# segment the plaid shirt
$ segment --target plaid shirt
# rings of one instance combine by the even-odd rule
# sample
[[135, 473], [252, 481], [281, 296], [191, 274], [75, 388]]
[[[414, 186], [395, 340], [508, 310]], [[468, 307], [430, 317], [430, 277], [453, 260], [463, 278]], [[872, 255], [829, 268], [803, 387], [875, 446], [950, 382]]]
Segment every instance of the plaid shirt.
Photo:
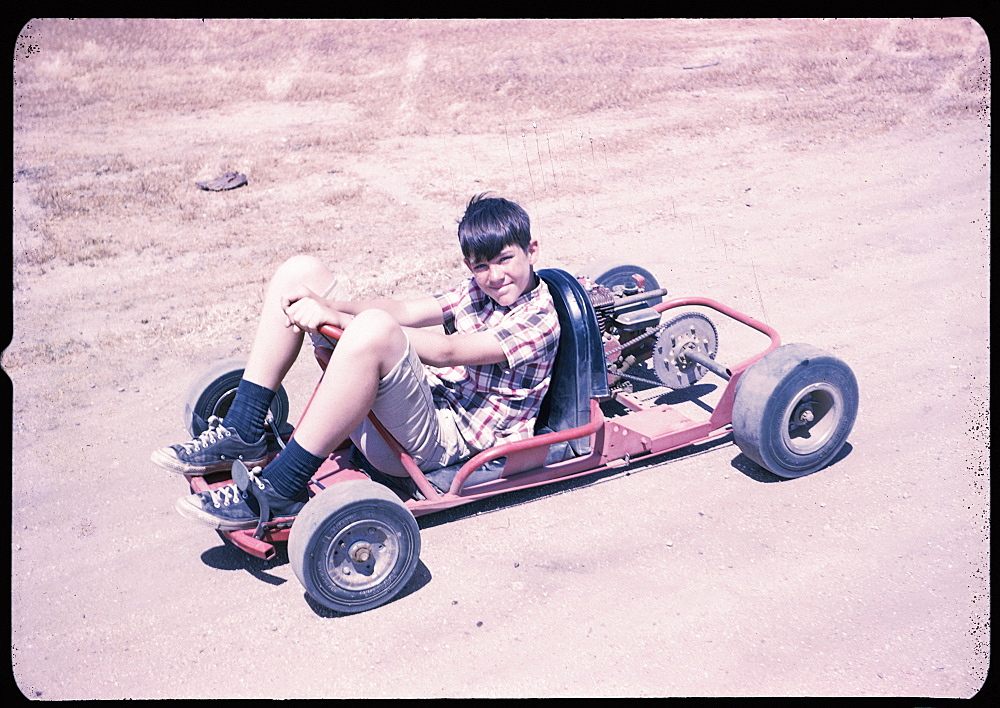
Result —
[[436, 405], [453, 409], [461, 433], [469, 446], [481, 451], [497, 444], [531, 437], [542, 400], [548, 389], [559, 337], [559, 324], [551, 294], [543, 281], [508, 306], [501, 306], [485, 294], [473, 278], [451, 291], [435, 296], [444, 314], [444, 328], [447, 333], [469, 333], [488, 330], [495, 334], [506, 354], [506, 361], [498, 364], [449, 367], [425, 367]]

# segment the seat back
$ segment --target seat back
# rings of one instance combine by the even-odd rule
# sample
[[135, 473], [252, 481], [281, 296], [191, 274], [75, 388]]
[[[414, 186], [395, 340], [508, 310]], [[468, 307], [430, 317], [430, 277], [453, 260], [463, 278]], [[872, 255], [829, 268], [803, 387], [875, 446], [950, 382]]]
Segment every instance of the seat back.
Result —
[[[593, 306], [588, 295], [577, 279], [565, 271], [557, 269], [540, 269], [537, 274], [548, 285], [559, 319], [561, 331], [549, 389], [543, 401], [536, 426], [536, 432], [565, 430], [590, 423], [590, 399], [606, 397], [610, 394], [601, 333]], [[589, 436], [569, 442], [576, 455], [590, 454], [591, 449]]]

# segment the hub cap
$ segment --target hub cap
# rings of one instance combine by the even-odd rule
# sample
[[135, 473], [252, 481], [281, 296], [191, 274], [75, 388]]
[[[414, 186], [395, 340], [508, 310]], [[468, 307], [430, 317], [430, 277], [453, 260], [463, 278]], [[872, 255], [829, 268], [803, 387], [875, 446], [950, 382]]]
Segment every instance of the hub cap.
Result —
[[389, 526], [377, 520], [363, 520], [347, 526], [338, 533], [329, 547], [326, 566], [329, 577], [337, 585], [346, 589], [357, 590], [378, 585], [392, 570], [400, 556], [400, 545], [397, 537]]
[[843, 402], [837, 389], [825, 383], [818, 383], [804, 388], [793, 398], [783, 417], [786, 423], [782, 431], [783, 442], [789, 450], [797, 454], [807, 455], [821, 448], [836, 431], [843, 415]]

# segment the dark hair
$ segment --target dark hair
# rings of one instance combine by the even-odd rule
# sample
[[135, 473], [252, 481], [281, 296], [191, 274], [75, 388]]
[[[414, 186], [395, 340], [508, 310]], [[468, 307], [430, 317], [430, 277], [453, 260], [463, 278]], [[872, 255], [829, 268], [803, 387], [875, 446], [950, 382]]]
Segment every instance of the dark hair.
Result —
[[493, 259], [507, 246], [515, 244], [527, 253], [531, 240], [529, 215], [518, 205], [506, 199], [497, 197], [488, 197], [486, 193], [480, 193], [472, 197], [458, 226], [458, 234], [463, 255], [468, 261], [487, 261]]

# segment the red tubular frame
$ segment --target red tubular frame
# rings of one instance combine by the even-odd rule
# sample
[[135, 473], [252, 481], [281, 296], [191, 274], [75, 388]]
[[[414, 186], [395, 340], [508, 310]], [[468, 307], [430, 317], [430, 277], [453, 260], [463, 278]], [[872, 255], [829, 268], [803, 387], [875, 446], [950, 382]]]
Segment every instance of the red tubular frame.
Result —
[[[780, 336], [772, 327], [709, 298], [687, 297], [659, 303], [652, 308], [661, 313], [678, 307], [701, 306], [713, 309], [770, 337], [770, 347], [730, 368], [731, 377], [708, 421], [694, 422], [666, 405], [655, 405], [645, 409], [635, 403], [632, 414], [605, 420], [598, 398], [590, 400], [590, 420], [586, 425], [566, 430], [542, 434], [528, 439], [502, 444], [478, 453], [462, 465], [445, 494], [437, 490], [402, 447], [372, 413], [369, 418], [393, 450], [425, 499], [407, 501], [406, 505], [416, 517], [510, 491], [530, 488], [558, 480], [570, 479], [628, 462], [633, 457], [664, 453], [717, 438], [728, 432], [737, 383], [743, 372], [765, 355], [780, 346]], [[507, 457], [507, 468], [528, 460], [542, 460], [550, 445], [584, 437], [591, 437], [591, 454], [547, 465], [537, 462], [525, 470], [465, 488], [469, 476], [481, 466], [500, 457]], [[289, 529], [266, 532], [263, 539], [256, 539], [251, 531], [222, 531], [237, 547], [255, 556], [270, 560], [275, 554], [273, 543], [287, 540]], [[314, 478], [314, 487], [321, 489], [335, 483], [365, 475], [352, 467], [344, 454], [333, 453]], [[334, 340], [341, 338], [342, 330], [326, 324], [319, 332]], [[192, 491], [201, 491], [210, 487], [203, 478], [191, 478]], [[324, 371], [329, 358], [318, 350], [316, 356]], [[308, 412], [311, 396], [302, 415]]]
[[661, 313], [668, 309], [690, 306], [703, 306], [713, 309], [766, 335], [770, 340], [770, 345], [763, 351], [731, 367], [732, 376], [722, 396], [711, 417], [710, 422], [713, 429], [730, 424], [737, 380], [751, 365], [781, 345], [780, 335], [773, 327], [740, 312], [728, 306], [711, 299], [695, 297], [677, 298], [657, 305], [652, 308]]

